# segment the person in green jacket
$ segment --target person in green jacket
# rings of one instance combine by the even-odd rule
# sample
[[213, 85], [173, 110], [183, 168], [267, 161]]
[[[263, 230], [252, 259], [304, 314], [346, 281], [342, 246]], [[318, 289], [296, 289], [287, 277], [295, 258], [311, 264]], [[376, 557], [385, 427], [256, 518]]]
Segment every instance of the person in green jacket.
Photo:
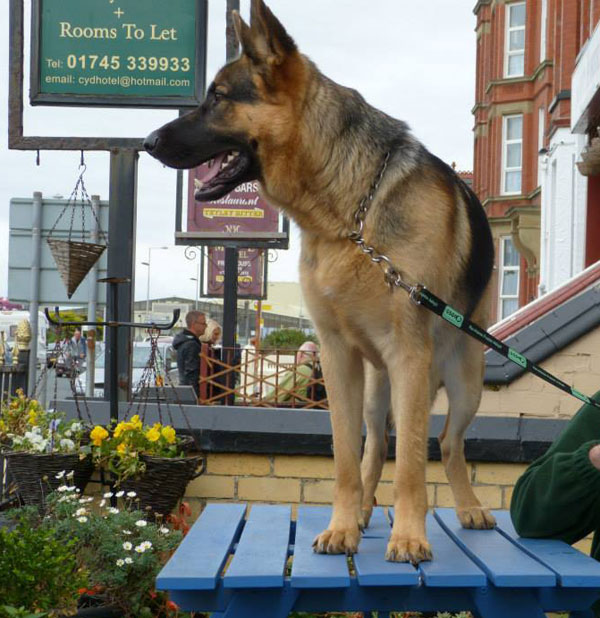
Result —
[[[592, 405], [583, 405], [545, 454], [530, 465], [516, 483], [511, 502], [511, 515], [514, 526], [520, 536], [558, 539], [572, 544], [594, 532], [591, 556], [600, 562], [600, 410]], [[600, 601], [594, 605], [595, 616], [600, 617]], [[596, 401], [600, 400], [600, 391], [593, 396]]]
[[319, 350], [317, 344], [311, 341], [306, 341], [299, 348], [296, 355], [296, 363], [295, 367], [284, 373], [279, 380], [263, 398], [262, 402], [290, 403], [294, 402], [298, 405], [303, 405], [306, 401], [308, 394], [308, 385], [313, 378]]

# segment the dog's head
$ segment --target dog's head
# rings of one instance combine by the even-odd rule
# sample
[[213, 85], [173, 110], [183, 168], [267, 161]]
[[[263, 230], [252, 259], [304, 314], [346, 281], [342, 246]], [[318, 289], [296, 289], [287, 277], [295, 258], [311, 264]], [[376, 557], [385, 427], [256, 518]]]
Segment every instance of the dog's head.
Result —
[[238, 59], [224, 66], [215, 77], [201, 106], [192, 112], [167, 124], [148, 135], [144, 142], [145, 149], [153, 156], [170, 167], [189, 169], [213, 161], [196, 189], [196, 199], [204, 201], [218, 199], [243, 182], [263, 179], [265, 168], [273, 156], [285, 156], [285, 150], [291, 148], [295, 126], [294, 111], [298, 105], [305, 65], [293, 40], [262, 0], [252, 0], [250, 27], [243, 21], [236, 11], [233, 15], [234, 26], [242, 51]]

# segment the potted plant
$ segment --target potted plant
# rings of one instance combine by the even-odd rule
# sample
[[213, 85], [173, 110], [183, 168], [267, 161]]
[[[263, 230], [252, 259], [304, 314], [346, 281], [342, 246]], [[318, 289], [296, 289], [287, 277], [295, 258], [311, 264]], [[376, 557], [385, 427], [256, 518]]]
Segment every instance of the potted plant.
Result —
[[67, 421], [64, 413], [45, 410], [37, 400], [27, 397], [20, 388], [14, 397], [0, 408], [0, 446], [17, 485], [19, 494], [23, 502], [28, 505], [43, 506], [46, 494], [58, 487], [57, 472], [64, 470], [73, 470], [73, 484], [79, 491], [83, 491], [93, 472], [93, 460], [83, 447], [89, 435], [89, 429], [79, 420]]
[[90, 451], [97, 465], [103, 465], [113, 476], [116, 487], [127, 492], [135, 491], [138, 497], [140, 508], [166, 515], [170, 513], [184, 494], [188, 483], [203, 472], [203, 461], [201, 455], [186, 456], [185, 451], [191, 447], [192, 439], [178, 436], [172, 426], [156, 423], [152, 426], [144, 425], [138, 414], [129, 419], [107, 427], [95, 426], [91, 432]]
[[[15, 608], [25, 611], [45, 611], [49, 617], [75, 616], [79, 618], [167, 618], [181, 615], [167, 595], [154, 589], [154, 581], [160, 569], [182, 538], [182, 534], [161, 518], [149, 519], [148, 514], [138, 510], [139, 501], [134, 492], [119, 490], [115, 496], [110, 492], [96, 498], [80, 495], [70, 483], [68, 474], [63, 471], [57, 475], [61, 484], [48, 496], [43, 517], [36, 508], [26, 507], [10, 511], [8, 516], [18, 523], [15, 553], [20, 563], [5, 561], [5, 554], [0, 550], [0, 597]], [[30, 589], [39, 579], [39, 590], [57, 589], [62, 595], [44, 596], [44, 604], [38, 600], [40, 594]], [[17, 580], [9, 571], [16, 566], [19, 571]], [[110, 499], [115, 497], [119, 499], [116, 507], [111, 506]], [[43, 559], [36, 562], [35, 554], [40, 552]], [[3, 587], [15, 593], [8, 597]], [[38, 540], [34, 545], [29, 542], [31, 538]], [[8, 571], [3, 578], [2, 568]], [[58, 585], [62, 581], [65, 591]]]

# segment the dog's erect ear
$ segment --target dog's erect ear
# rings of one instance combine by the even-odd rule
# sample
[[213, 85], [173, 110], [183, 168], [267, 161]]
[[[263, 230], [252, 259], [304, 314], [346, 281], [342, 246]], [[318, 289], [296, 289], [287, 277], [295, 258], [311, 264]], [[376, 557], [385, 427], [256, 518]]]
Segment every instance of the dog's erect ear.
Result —
[[249, 54], [244, 47], [245, 52], [254, 59], [272, 65], [281, 65], [285, 60], [287, 55], [297, 51], [295, 43], [280, 22], [262, 0], [252, 0], [251, 7], [250, 31], [253, 48]]
[[241, 17], [238, 11], [234, 10], [232, 13], [232, 19], [235, 32], [243, 54], [244, 53], [253, 59], [257, 58], [254, 48], [251, 29]]

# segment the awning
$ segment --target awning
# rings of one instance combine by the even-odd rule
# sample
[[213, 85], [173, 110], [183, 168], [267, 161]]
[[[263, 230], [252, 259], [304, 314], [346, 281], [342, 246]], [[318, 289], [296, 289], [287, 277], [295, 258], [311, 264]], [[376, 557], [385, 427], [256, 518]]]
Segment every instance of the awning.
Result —
[[600, 175], [600, 136], [592, 139], [590, 144], [581, 154], [582, 161], [577, 163], [578, 168], [581, 174], [585, 176], [591, 176]]

